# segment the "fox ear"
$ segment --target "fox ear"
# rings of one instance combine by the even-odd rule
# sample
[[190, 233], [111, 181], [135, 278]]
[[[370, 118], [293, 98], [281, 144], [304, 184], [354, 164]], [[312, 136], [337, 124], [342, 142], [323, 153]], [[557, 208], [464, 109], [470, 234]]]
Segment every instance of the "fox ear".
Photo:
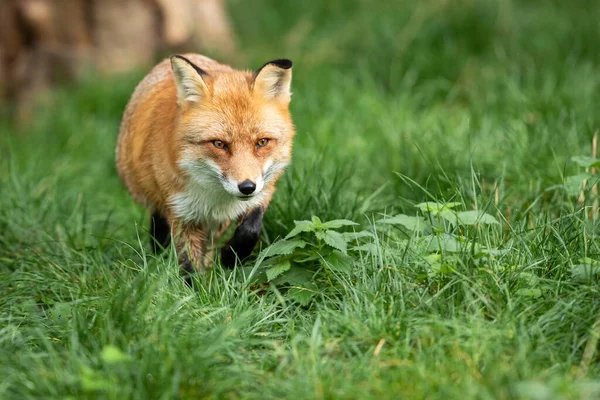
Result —
[[208, 92], [208, 88], [203, 78], [208, 76], [207, 73], [192, 63], [191, 61], [184, 57], [179, 55], [172, 55], [170, 59], [173, 73], [177, 89], [177, 96], [178, 104], [183, 104], [189, 102], [199, 103]]
[[260, 93], [265, 99], [285, 102], [289, 102], [291, 94], [290, 89], [292, 74], [292, 61], [285, 59], [279, 59], [268, 62], [255, 72], [254, 77], [254, 84], [253, 89], [255, 93]]

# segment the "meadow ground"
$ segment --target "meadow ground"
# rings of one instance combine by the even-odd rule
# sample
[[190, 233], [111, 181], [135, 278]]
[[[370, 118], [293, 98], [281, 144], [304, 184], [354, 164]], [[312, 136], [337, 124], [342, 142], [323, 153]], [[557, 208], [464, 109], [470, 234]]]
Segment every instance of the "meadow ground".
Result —
[[118, 178], [114, 165], [114, 149], [121, 113], [131, 92], [145, 70], [109, 80], [90, 79], [80, 86], [59, 90], [26, 128], [17, 128], [5, 114], [0, 125], [0, 398], [276, 398], [481, 398], [582, 399], [600, 397], [600, 367], [596, 350], [600, 327], [600, 248], [592, 154], [592, 137], [600, 128], [600, 2], [473, 0], [288, 2], [231, 0], [231, 7], [245, 60], [238, 66], [258, 66], [270, 58], [289, 57], [295, 61], [292, 108], [298, 132], [293, 160], [268, 211], [257, 257], [231, 273], [217, 266], [192, 289], [183, 284], [173, 252], [159, 258], [149, 254], [146, 211], [134, 205]]

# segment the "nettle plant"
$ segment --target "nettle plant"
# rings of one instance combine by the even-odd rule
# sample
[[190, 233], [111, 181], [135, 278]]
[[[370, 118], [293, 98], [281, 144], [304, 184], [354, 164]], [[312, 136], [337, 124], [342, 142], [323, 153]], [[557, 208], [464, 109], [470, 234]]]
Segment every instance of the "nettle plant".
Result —
[[[431, 202], [424, 202], [416, 205], [422, 215], [412, 216], [402, 214], [381, 219], [375, 224], [379, 227], [378, 232], [383, 233], [405, 251], [401, 254], [403, 263], [412, 263], [420, 267], [421, 273], [417, 276], [417, 280], [436, 279], [442, 278], [447, 274], [455, 272], [456, 266], [461, 264], [460, 259], [461, 255], [467, 254], [472, 260], [478, 263], [484, 263], [491, 258], [501, 255], [506, 251], [484, 245], [478, 242], [477, 237], [481, 235], [480, 229], [501, 229], [500, 224], [492, 215], [479, 210], [465, 211], [454, 210], [462, 203], [454, 202], [445, 203]], [[395, 230], [383, 230], [382, 226], [392, 226]], [[373, 244], [369, 244], [366, 249], [371, 251], [375, 250]]]
[[[511, 248], [498, 248], [502, 240], [503, 227], [494, 216], [481, 210], [457, 211], [463, 204], [458, 202], [425, 202], [416, 205], [417, 211], [414, 215], [399, 214], [394, 216], [384, 216], [372, 222], [369, 230], [363, 230], [358, 223], [344, 219], [323, 222], [316, 215], [309, 221], [295, 221], [295, 226], [286, 237], [273, 243], [260, 253], [253, 269], [259, 272], [254, 282], [270, 285], [287, 291], [288, 297], [306, 306], [315, 295], [334, 287], [331, 275], [350, 275], [354, 268], [371, 264], [373, 260], [383, 268], [408, 268], [406, 272], [413, 273], [416, 282], [426, 282], [445, 279], [455, 273], [460, 266], [466, 265], [476, 268], [490, 268], [500, 274], [508, 274], [514, 279], [517, 286], [516, 293], [526, 297], [539, 297], [549, 290], [540, 278], [523, 265], [513, 263], [520, 258]], [[547, 189], [564, 191], [586, 210], [586, 218], [593, 223], [599, 216], [597, 185], [599, 178], [595, 168], [600, 168], [600, 161], [594, 157], [579, 156], [571, 158], [582, 170], [565, 178], [564, 183]], [[600, 261], [586, 257], [575, 260], [569, 265], [570, 275], [574, 281], [590, 282], [600, 277]], [[367, 257], [372, 258], [370, 263], [364, 262]]]
[[566, 177], [563, 184], [558, 186], [553, 186], [548, 190], [559, 188], [564, 189], [569, 196], [578, 197], [582, 203], [588, 200], [597, 201], [597, 184], [600, 176], [596, 172], [596, 168], [600, 168], [600, 160], [596, 158], [588, 156], [575, 156], [570, 159], [579, 166], [579, 171], [575, 174]]
[[[594, 231], [593, 224], [600, 218], [599, 207], [598, 189], [597, 185], [600, 180], [600, 176], [597, 172], [597, 168], [600, 168], [600, 159], [589, 156], [581, 155], [570, 158], [579, 167], [577, 173], [566, 177], [562, 185], [552, 186], [548, 190], [560, 189], [564, 190], [569, 197], [577, 199], [577, 203], [584, 209], [584, 216], [591, 225], [591, 230]], [[578, 263], [572, 266], [571, 271], [573, 278], [582, 281], [588, 281], [600, 276], [600, 261], [592, 259], [587, 256], [578, 260]], [[595, 138], [593, 144], [593, 152], [595, 156], [595, 145], [597, 138]]]
[[348, 220], [342, 219], [323, 222], [314, 215], [310, 221], [295, 221], [295, 226], [285, 238], [274, 243], [260, 253], [257, 262], [264, 268], [266, 281], [279, 286], [287, 287], [289, 296], [300, 303], [306, 305], [317, 292], [316, 282], [321, 274], [325, 279], [332, 271], [344, 273], [350, 272], [353, 266], [353, 258], [348, 255], [349, 243], [361, 236], [370, 236], [371, 232], [339, 232], [339, 229], [352, 226], [358, 226], [358, 223]]
[[264, 273], [258, 278], [264, 283], [268, 283], [287, 290], [290, 298], [304, 305], [308, 304], [313, 296], [320, 292], [321, 283], [331, 282], [331, 274], [349, 274], [364, 256], [385, 260], [395, 260], [396, 265], [408, 264], [417, 266], [422, 272], [417, 278], [422, 280], [439, 278], [454, 271], [458, 254], [468, 252], [476, 260], [484, 261], [489, 258], [502, 253], [502, 251], [484, 246], [474, 239], [478, 236], [469, 231], [483, 227], [501, 229], [495, 217], [482, 211], [456, 211], [455, 208], [462, 204], [455, 202], [447, 203], [428, 202], [415, 205], [421, 215], [412, 216], [401, 214], [376, 220], [371, 230], [358, 230], [359, 224], [353, 221], [343, 219], [324, 222], [315, 216], [309, 221], [295, 221], [295, 226], [286, 237], [273, 243], [259, 254], [256, 265]]

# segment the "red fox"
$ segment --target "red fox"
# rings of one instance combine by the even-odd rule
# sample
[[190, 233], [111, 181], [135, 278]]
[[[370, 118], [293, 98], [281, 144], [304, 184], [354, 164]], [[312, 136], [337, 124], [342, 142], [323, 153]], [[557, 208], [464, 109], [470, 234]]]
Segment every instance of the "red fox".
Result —
[[292, 61], [285, 59], [270, 61], [254, 72], [239, 71], [198, 54], [174, 55], [153, 68], [135, 89], [124, 112], [117, 144], [116, 157], [119, 174], [135, 201], [150, 209], [150, 231], [153, 250], [157, 252], [174, 238], [181, 266], [184, 272], [202, 271], [212, 265], [212, 248], [232, 220], [239, 222], [232, 237], [221, 250], [221, 264], [228, 267], [249, 256], [257, 242], [262, 228], [262, 219], [275, 190], [275, 183], [290, 160], [295, 131], [289, 110]]

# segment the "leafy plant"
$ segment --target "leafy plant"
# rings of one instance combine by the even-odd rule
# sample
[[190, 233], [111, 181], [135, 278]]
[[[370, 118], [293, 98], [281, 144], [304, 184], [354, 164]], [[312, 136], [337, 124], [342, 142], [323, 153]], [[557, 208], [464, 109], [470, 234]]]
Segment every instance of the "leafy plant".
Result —
[[591, 189], [598, 182], [598, 175], [594, 173], [596, 168], [600, 168], [600, 160], [596, 158], [588, 156], [575, 156], [570, 159], [580, 168], [576, 173], [565, 177], [563, 184], [552, 186], [548, 189], [562, 189], [571, 197], [581, 196], [587, 190]]
[[311, 298], [317, 293], [316, 276], [320, 271], [324, 271], [326, 276], [330, 272], [347, 273], [353, 268], [353, 260], [348, 254], [348, 244], [357, 238], [370, 233], [366, 232], [340, 232], [339, 229], [358, 225], [358, 223], [348, 220], [340, 219], [322, 222], [319, 217], [313, 216], [311, 220], [294, 221], [295, 226], [285, 238], [274, 243], [262, 251], [259, 256], [259, 260], [263, 260], [261, 264], [265, 268], [266, 281], [287, 287], [289, 297], [303, 305], [308, 304]]
[[583, 281], [587, 281], [592, 280], [600, 276], [600, 261], [594, 260], [590, 258], [586, 257], [587, 258], [578, 259], [579, 263], [575, 265], [571, 268], [571, 274], [575, 280]]
[[[480, 211], [457, 211], [453, 209], [462, 204], [457, 202], [445, 203], [428, 202], [415, 205], [421, 214], [413, 216], [402, 214], [377, 220], [375, 224], [376, 228], [374, 232], [364, 230], [341, 233], [341, 229], [359, 226], [356, 222], [343, 219], [322, 222], [319, 217], [313, 216], [311, 220], [295, 221], [295, 226], [284, 239], [277, 241], [262, 251], [259, 257], [259, 262], [265, 273], [264, 279], [272, 284], [288, 288], [288, 296], [299, 303], [306, 305], [318, 291], [320, 280], [327, 280], [328, 274], [335, 273], [345, 274], [350, 273], [360, 253], [372, 254], [384, 250], [392, 257], [401, 257], [409, 251], [416, 263], [423, 266], [427, 272], [427, 276], [437, 276], [455, 270], [451, 266], [452, 256], [446, 253], [456, 253], [468, 246], [475, 250], [477, 257], [489, 255], [493, 249], [488, 249], [473, 240], [461, 235], [457, 228], [484, 225], [499, 225], [498, 221], [490, 214]], [[402, 227], [404, 233], [398, 237], [389, 227]]]

